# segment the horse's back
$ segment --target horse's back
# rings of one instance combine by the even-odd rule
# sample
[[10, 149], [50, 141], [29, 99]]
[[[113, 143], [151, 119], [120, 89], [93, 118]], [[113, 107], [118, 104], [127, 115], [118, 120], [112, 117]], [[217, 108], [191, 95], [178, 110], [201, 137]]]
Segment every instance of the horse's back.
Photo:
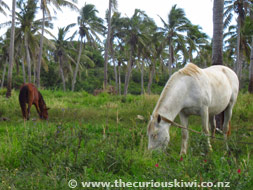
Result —
[[228, 105], [229, 103], [234, 104], [237, 98], [238, 93], [239, 89], [239, 81], [237, 76], [234, 72], [234, 71], [229, 68], [225, 66], [219, 65], [215, 65], [217, 66], [212, 66], [203, 70], [204, 72], [207, 76], [209, 80], [210, 87], [211, 93], [211, 97], [210, 112], [212, 112], [215, 114], [217, 114], [224, 110]]
[[239, 81], [237, 76], [233, 70], [228, 67], [221, 65], [215, 65], [202, 70], [208, 75], [208, 76], [212, 85], [214, 85], [215, 89], [223, 88], [223, 93], [226, 93], [225, 90], [229, 91], [232, 90], [232, 94], [233, 93], [237, 94], [239, 90]]
[[[24, 103], [28, 103], [30, 98], [36, 96], [34, 97], [39, 96], [35, 94], [38, 94], [38, 91], [36, 87], [34, 87], [36, 86], [30, 83], [26, 83], [22, 85], [20, 89], [19, 100], [21, 104], [21, 102]], [[33, 101], [32, 99], [31, 101]]]
[[209, 67], [204, 69], [202, 69], [193, 64], [189, 64], [179, 71], [179, 79], [184, 80], [184, 89], [187, 89], [187, 96], [185, 100], [185, 107], [191, 110], [194, 108], [201, 110], [202, 106], [207, 106], [209, 110], [210, 115], [215, 115], [225, 110], [228, 105], [231, 104], [233, 105], [236, 101], [239, 87], [239, 82], [236, 74], [229, 68], [225, 66], [218, 65]]
[[19, 101], [20, 105], [22, 105], [26, 103], [28, 103], [28, 86], [25, 84], [21, 86], [19, 96]]

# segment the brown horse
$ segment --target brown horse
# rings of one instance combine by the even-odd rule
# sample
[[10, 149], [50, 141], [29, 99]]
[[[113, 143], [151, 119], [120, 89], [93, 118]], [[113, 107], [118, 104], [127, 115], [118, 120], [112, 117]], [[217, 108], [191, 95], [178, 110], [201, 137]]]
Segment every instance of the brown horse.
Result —
[[[29, 83], [25, 84], [23, 84], [20, 89], [19, 100], [23, 116], [23, 118], [29, 120], [30, 114], [30, 109], [32, 105], [33, 104], [34, 104], [39, 115], [41, 119], [48, 119], [48, 114], [47, 110], [50, 108], [47, 108], [45, 103], [41, 94], [33, 84]], [[28, 105], [28, 109], [26, 109], [26, 102]]]

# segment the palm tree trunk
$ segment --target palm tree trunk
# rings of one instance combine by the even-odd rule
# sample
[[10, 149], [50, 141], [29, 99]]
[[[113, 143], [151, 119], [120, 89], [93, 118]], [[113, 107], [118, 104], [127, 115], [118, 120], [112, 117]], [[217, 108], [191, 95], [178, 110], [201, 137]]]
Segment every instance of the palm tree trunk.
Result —
[[224, 0], [214, 0], [213, 9], [213, 36], [212, 55], [212, 65], [223, 65], [223, 14], [224, 4]]
[[249, 93], [253, 94], [253, 36], [252, 38], [251, 47], [250, 62], [249, 78], [249, 84], [248, 89]]
[[[212, 55], [212, 65], [223, 65], [223, 16], [224, 4], [224, 0], [214, 0], [213, 9], [213, 36]], [[224, 120], [224, 112], [221, 113], [215, 116], [216, 123], [216, 127], [220, 129], [222, 129], [222, 125]]]
[[108, 88], [107, 87], [108, 77], [107, 73], [108, 71], [108, 54], [110, 47], [109, 48], [110, 44], [111, 28], [111, 14], [112, 4], [112, 0], [109, 0], [109, 7], [108, 22], [108, 31], [106, 43], [105, 52], [105, 57], [104, 72], [104, 89]]
[[151, 88], [152, 84], [155, 71], [155, 65], [153, 62], [152, 66], [149, 77], [148, 88], [148, 94], [151, 94]]
[[40, 78], [41, 62], [42, 58], [43, 44], [44, 35], [45, 25], [45, 8], [43, 4], [42, 5], [42, 11], [43, 19], [42, 28], [40, 40], [39, 58], [38, 59], [37, 71], [36, 84], [39, 89], [40, 87]]
[[33, 82], [35, 85], [36, 79], [36, 66], [34, 62], [33, 67]]
[[4, 68], [2, 76], [1, 86], [1, 90], [3, 88], [4, 84], [5, 77], [6, 69], [6, 68], [8, 64], [8, 59], [6, 59], [6, 63], [4, 64]]
[[241, 21], [240, 16], [238, 16], [237, 21], [237, 47], [236, 52], [237, 50], [236, 55], [236, 73], [239, 79], [239, 81], [241, 81], [242, 69], [243, 59], [242, 61], [243, 57], [243, 54], [241, 46], [241, 26], [242, 22]]
[[72, 85], [72, 91], [74, 91], [76, 81], [78, 70], [79, 72], [79, 67], [82, 51], [83, 46], [82, 41], [82, 37], [81, 37], [79, 49], [78, 59], [76, 63], [76, 66], [75, 71], [73, 76]]
[[132, 69], [132, 60], [131, 60], [129, 61], [128, 61], [126, 74], [125, 77], [124, 92], [124, 96], [126, 96], [128, 92], [128, 88], [130, 80], [131, 73]]
[[130, 78], [133, 66], [134, 65], [133, 54], [134, 50], [133, 52], [133, 47], [131, 47], [130, 56], [130, 60], [128, 62], [127, 67], [127, 71], [125, 77], [124, 93], [124, 96], [126, 96], [128, 92], [128, 88], [130, 80]]
[[121, 95], [121, 62], [118, 62], [118, 95]]
[[25, 36], [25, 44], [26, 56], [28, 71], [28, 82], [31, 83], [31, 61], [29, 49], [28, 42], [28, 38], [26, 33]]
[[23, 78], [23, 82], [26, 83], [26, 74], [24, 62], [25, 58], [22, 58], [22, 68]]
[[173, 57], [173, 48], [172, 41], [170, 38], [169, 43], [169, 57], [168, 68], [169, 76], [171, 76], [172, 72]]
[[8, 74], [7, 83], [7, 89], [6, 96], [8, 99], [11, 95], [12, 83], [12, 72], [13, 68], [14, 52], [14, 46], [15, 30], [15, 12], [16, 0], [13, 0], [12, 3], [12, 19], [11, 34], [10, 45], [9, 62]]
[[141, 94], [144, 94], [144, 61], [141, 65]]
[[117, 69], [114, 57], [112, 54], [113, 58], [114, 69], [115, 83], [115, 88], [117, 92], [116, 92], [118, 95], [118, 76]]
[[65, 80], [63, 69], [63, 59], [62, 61], [63, 56], [61, 55], [59, 58], [60, 73], [61, 75], [63, 86], [63, 90], [65, 93], [66, 89]]

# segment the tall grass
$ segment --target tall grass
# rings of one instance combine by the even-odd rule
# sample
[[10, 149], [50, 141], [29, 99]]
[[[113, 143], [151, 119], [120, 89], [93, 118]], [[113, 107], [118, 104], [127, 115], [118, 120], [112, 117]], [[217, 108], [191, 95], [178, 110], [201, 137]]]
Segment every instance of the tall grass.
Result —
[[[225, 151], [224, 141], [212, 139], [213, 152], [209, 152], [206, 148], [206, 140], [204, 136], [198, 134], [190, 133], [190, 141], [187, 155], [181, 158], [179, 155], [181, 143], [181, 130], [171, 127], [171, 140], [167, 149], [163, 152], [151, 152], [147, 150], [146, 124], [159, 96], [134, 96], [130, 95], [126, 97], [112, 96], [104, 94], [95, 97], [85, 92], [64, 92], [44, 90], [42, 93], [49, 108], [49, 121], [39, 120], [36, 110], [32, 107], [31, 120], [24, 122], [21, 116], [21, 112], [18, 101], [18, 92], [13, 92], [13, 96], [9, 99], [5, 99], [4, 92], [0, 90], [0, 111], [1, 117], [7, 117], [9, 121], [0, 121], [0, 189], [70, 189], [67, 182], [71, 179], [75, 179], [79, 182], [84, 181], [112, 181], [119, 179], [126, 181], [173, 181], [174, 179], [186, 181], [210, 181], [215, 183], [219, 181], [230, 182], [231, 189], [250, 189], [253, 185], [252, 155], [253, 145], [240, 143], [237, 141], [253, 142], [253, 96], [248, 94], [240, 94], [233, 113], [232, 126], [232, 134], [229, 141], [230, 152]], [[200, 131], [200, 117], [191, 117], [190, 122], [190, 127]], [[140, 120], [137, 115], [143, 116], [144, 120]]]

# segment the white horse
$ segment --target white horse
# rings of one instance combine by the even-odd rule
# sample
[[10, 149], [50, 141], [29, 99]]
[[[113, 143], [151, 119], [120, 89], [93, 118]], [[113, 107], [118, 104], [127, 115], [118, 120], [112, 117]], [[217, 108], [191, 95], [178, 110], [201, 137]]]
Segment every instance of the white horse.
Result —
[[[149, 140], [148, 149], [157, 149], [167, 145], [170, 139], [169, 131], [170, 125], [166, 120], [167, 119], [173, 121], [179, 113], [181, 124], [186, 128], [188, 127], [188, 117], [191, 115], [200, 115], [202, 119], [202, 125], [204, 133], [208, 136], [207, 140], [210, 150], [212, 150], [209, 137], [209, 131], [208, 122], [210, 122], [212, 134], [214, 134], [216, 126], [215, 125], [215, 116], [223, 111], [224, 111], [224, 119], [223, 130], [225, 141], [227, 138], [228, 124], [231, 119], [233, 107], [236, 101], [239, 89], [239, 82], [237, 76], [230, 68], [220, 65], [214, 66], [204, 69], [202, 69], [191, 63], [189, 63], [182, 69], [172, 75], [162, 92], [160, 97], [152, 114], [151, 119], [148, 125], [148, 134]], [[182, 135], [181, 154], [186, 154], [187, 150], [188, 133], [187, 129], [182, 129]]]

